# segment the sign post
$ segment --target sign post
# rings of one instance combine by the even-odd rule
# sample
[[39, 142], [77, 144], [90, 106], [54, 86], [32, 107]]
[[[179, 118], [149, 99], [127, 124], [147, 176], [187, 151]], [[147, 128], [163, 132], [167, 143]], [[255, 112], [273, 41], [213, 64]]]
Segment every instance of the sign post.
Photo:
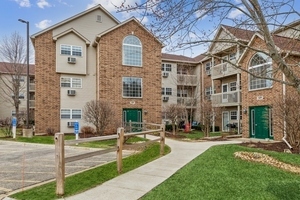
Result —
[[[76, 137], [75, 139], [78, 140], [79, 128], [79, 122], [77, 121], [75, 122], [74, 123], [74, 133]], [[77, 142], [76, 145], [78, 145]]]
[[16, 138], [16, 131], [17, 121], [16, 117], [13, 117], [12, 120], [12, 128], [13, 138]]

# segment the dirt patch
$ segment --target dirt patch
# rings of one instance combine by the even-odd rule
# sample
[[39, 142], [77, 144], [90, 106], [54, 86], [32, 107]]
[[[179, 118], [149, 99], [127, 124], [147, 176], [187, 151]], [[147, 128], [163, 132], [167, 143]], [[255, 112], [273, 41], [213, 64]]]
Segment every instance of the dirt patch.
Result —
[[254, 148], [257, 148], [270, 151], [283, 152], [297, 154], [299, 154], [299, 147], [293, 147], [293, 149], [289, 149], [289, 148], [286, 143], [282, 142], [272, 142], [268, 143], [260, 142], [245, 142], [238, 145]]

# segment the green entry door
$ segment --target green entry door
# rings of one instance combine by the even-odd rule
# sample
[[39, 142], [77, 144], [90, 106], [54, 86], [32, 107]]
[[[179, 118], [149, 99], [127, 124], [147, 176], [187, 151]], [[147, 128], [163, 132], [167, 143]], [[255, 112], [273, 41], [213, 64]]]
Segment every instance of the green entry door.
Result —
[[[129, 125], [128, 124], [127, 122], [142, 122], [142, 109], [123, 109], [123, 121], [125, 125]], [[133, 123], [133, 127], [132, 131], [140, 131], [142, 126], [141, 124], [135, 124]]]
[[271, 121], [271, 111], [269, 107], [267, 106], [258, 106], [254, 107], [250, 107], [250, 137], [255, 138], [263, 139], [268, 138], [273, 139], [273, 137], [271, 127], [272, 122]]

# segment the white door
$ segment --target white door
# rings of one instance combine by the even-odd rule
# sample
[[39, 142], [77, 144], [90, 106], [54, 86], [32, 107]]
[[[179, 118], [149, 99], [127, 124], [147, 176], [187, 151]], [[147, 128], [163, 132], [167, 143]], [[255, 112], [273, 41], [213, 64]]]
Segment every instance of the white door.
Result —
[[222, 131], [229, 131], [229, 127], [226, 125], [229, 124], [229, 112], [228, 111], [224, 111], [223, 113], [222, 111]]
[[222, 84], [222, 103], [224, 103], [228, 102], [228, 84]]

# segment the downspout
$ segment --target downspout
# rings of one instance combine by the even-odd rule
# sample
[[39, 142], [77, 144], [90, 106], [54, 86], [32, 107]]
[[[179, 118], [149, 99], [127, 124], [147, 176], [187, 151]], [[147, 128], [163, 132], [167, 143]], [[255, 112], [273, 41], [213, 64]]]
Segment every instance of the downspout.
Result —
[[[286, 131], [286, 117], [284, 113], [284, 123], [283, 121], [284, 125], [283, 123], [284, 127], [284, 137], [282, 139], [287, 145], [290, 149], [294, 149], [293, 148], [288, 142], [286, 139], [287, 136]], [[283, 95], [284, 107], [286, 106], [285, 103], [286, 87], [286, 86], [287, 85], [283, 84]], [[285, 82], [285, 76], [283, 73], [283, 81]]]

